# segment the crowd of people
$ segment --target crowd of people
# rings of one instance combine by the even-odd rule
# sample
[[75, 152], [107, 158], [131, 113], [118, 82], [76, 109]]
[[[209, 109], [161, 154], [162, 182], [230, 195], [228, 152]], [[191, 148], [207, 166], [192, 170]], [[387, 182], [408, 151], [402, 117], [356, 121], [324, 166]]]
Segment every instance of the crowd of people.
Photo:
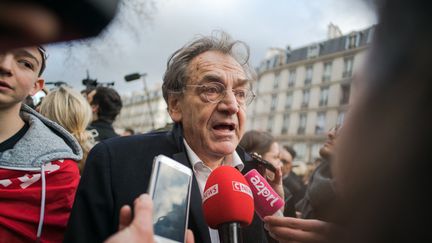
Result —
[[[193, 176], [187, 237], [187, 242], [219, 242], [219, 232], [208, 227], [204, 219], [202, 208], [202, 197], [207, 179], [213, 170], [222, 165], [232, 166], [244, 174], [251, 170], [251, 152], [269, 163], [276, 169], [259, 171], [285, 202], [282, 216], [267, 216], [262, 219], [255, 214], [251, 225], [241, 228], [243, 242], [414, 242], [432, 240], [428, 226], [430, 200], [427, 195], [429, 164], [431, 160], [427, 147], [431, 134], [429, 126], [431, 73], [429, 67], [432, 33], [429, 29], [430, 5], [418, 0], [375, 0], [379, 17], [374, 43], [362, 78], [365, 85], [349, 113], [343, 126], [339, 124], [328, 132], [326, 141], [320, 150], [320, 162], [306, 184], [293, 172], [292, 165], [297, 153], [290, 147], [282, 146], [268, 133], [260, 131], [245, 131], [246, 108], [255, 97], [250, 83], [257, 77], [249, 62], [249, 49], [246, 43], [232, 39], [226, 32], [196, 38], [173, 53], [169, 58], [161, 89], [174, 126], [134, 136], [119, 136], [111, 126], [122, 108], [121, 98], [113, 88], [97, 87], [82, 94], [70, 88], [62, 86], [48, 92], [40, 104], [30, 107], [31, 102], [28, 98], [44, 88], [43, 72], [46, 64], [46, 51], [42, 46], [20, 47], [3, 51], [0, 55], [0, 242], [153, 242], [152, 215], [152, 202], [146, 193], [151, 175], [153, 158], [161, 153], [192, 169]], [[135, 134], [131, 128], [126, 135]]]

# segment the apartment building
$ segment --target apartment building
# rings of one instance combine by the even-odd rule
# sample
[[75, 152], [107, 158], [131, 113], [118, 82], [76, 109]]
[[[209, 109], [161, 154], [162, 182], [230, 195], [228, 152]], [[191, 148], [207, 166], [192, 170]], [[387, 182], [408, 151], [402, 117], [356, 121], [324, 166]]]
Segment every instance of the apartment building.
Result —
[[140, 133], [144, 133], [152, 130], [161, 128], [172, 122], [172, 121], [168, 113], [166, 104], [162, 94], [162, 91], [159, 84], [159, 87], [150, 90], [148, 96], [143, 92], [136, 92], [129, 96], [122, 96], [123, 107], [119, 116], [114, 124], [115, 127], [120, 129], [129, 127]]
[[[292, 50], [288, 47], [285, 49], [271, 48], [257, 69], [258, 79], [253, 85], [257, 97], [248, 107], [248, 114], [247, 129], [265, 130], [273, 134], [280, 143], [293, 146], [298, 154], [297, 159], [306, 162], [313, 162], [318, 156], [319, 149], [325, 141], [327, 131], [337, 124], [341, 124], [348, 109], [353, 90], [353, 75], [361, 69], [366, 56], [366, 52], [373, 36], [374, 26], [364, 30], [352, 32], [346, 35], [338, 35], [334, 38]], [[335, 25], [330, 25], [329, 32], [334, 31]]]

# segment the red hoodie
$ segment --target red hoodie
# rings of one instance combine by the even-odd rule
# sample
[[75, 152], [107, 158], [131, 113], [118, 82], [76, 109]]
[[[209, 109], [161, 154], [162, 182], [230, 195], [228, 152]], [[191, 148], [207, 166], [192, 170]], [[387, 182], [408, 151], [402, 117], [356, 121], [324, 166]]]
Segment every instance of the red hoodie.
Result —
[[[40, 220], [42, 187], [42, 180], [40, 172], [34, 172], [4, 169], [0, 169], [0, 242], [36, 242], [36, 234]], [[70, 214], [80, 177], [78, 167], [76, 162], [72, 160], [57, 160], [57, 161], [46, 163], [44, 167], [45, 171], [45, 182], [46, 180], [44, 216], [42, 227], [42, 231], [40, 242], [62, 242], [68, 219]]]

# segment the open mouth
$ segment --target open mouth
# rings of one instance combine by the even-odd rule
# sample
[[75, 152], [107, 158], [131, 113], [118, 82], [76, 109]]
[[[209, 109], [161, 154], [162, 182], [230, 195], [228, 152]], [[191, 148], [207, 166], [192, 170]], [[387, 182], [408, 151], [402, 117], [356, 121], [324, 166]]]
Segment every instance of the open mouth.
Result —
[[0, 87], [5, 87], [11, 89], [13, 88], [10, 86], [10, 85], [3, 81], [0, 81]]
[[223, 123], [219, 123], [221, 124], [217, 124], [213, 126], [213, 129], [220, 131], [231, 131], [235, 130], [235, 124]]

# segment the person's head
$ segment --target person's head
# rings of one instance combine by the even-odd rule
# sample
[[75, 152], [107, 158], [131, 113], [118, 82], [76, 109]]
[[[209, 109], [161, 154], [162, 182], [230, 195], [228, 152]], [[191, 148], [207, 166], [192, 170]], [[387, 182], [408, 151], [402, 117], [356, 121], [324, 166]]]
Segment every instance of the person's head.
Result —
[[336, 138], [339, 132], [340, 126], [341, 125], [336, 125], [336, 126], [330, 129], [327, 133], [327, 139], [326, 141], [321, 148], [320, 147], [319, 153], [322, 158], [326, 160], [330, 160], [333, 156], [335, 152], [335, 148]]
[[275, 141], [273, 136], [270, 133], [253, 130], [246, 132], [240, 142], [240, 146], [248, 153], [256, 153], [261, 156], [265, 160], [271, 163], [276, 167], [280, 167], [282, 164], [280, 160], [280, 151], [279, 144]]
[[35, 46], [33, 47], [20, 48], [5, 52], [0, 54], [0, 108], [9, 108], [19, 104], [26, 99], [27, 96], [31, 96], [43, 88], [44, 84], [44, 80], [39, 76], [42, 74], [45, 64], [45, 54], [41, 51], [39, 47]]
[[337, 178], [336, 189], [342, 194], [349, 213], [344, 215], [349, 220], [348, 225], [352, 226], [345, 235], [352, 238], [344, 239], [344, 242], [413, 242], [430, 241], [430, 206], [432, 202], [427, 192], [430, 188], [430, 176], [432, 156], [430, 150], [432, 106], [431, 58], [432, 52], [432, 31], [430, 27], [432, 6], [428, 1], [416, 0], [378, 0], [379, 22], [374, 33], [374, 38], [364, 77], [366, 85], [363, 100], [351, 107], [351, 114], [345, 118], [344, 128], [337, 140], [335, 159], [332, 168], [332, 174]]
[[93, 90], [87, 95], [87, 99], [90, 104], [92, 108], [93, 116], [93, 120], [103, 120], [112, 123], [120, 112], [122, 107], [122, 103], [120, 95], [112, 88], [100, 86]]
[[293, 147], [291, 146], [284, 145], [283, 148], [289, 152], [292, 157], [292, 161], [293, 160], [296, 158], [297, 154], [297, 153]]
[[50, 92], [43, 100], [40, 107], [40, 113], [51, 120], [56, 122], [74, 135], [83, 131], [87, 129], [85, 128], [90, 124], [92, 116], [90, 106], [83, 96], [79, 93], [73, 89], [66, 87], [62, 86]]
[[282, 163], [282, 171], [283, 175], [289, 174], [290, 173], [292, 169], [293, 157], [292, 155], [287, 148], [289, 147], [290, 148], [289, 146], [281, 146], [280, 151], [280, 159]]
[[[90, 124], [92, 117], [91, 107], [83, 96], [79, 92], [67, 87], [62, 86], [52, 91], [42, 100], [40, 107], [40, 113], [44, 116], [60, 125], [72, 134], [78, 141], [83, 149], [85, 158], [90, 149], [91, 139], [90, 135], [86, 130], [87, 126]], [[83, 165], [80, 162], [80, 168], [81, 170]]]
[[167, 103], [169, 113], [173, 121], [182, 125], [184, 138], [192, 149], [204, 162], [221, 158], [234, 152], [244, 132], [246, 116], [246, 106], [250, 103], [254, 96], [251, 90], [251, 80], [255, 77], [253, 69], [248, 65], [249, 51], [247, 45], [239, 41], [234, 41], [225, 33], [221, 33], [221, 37], [211, 36], [201, 37], [176, 51], [169, 59], [163, 81], [163, 95]]

